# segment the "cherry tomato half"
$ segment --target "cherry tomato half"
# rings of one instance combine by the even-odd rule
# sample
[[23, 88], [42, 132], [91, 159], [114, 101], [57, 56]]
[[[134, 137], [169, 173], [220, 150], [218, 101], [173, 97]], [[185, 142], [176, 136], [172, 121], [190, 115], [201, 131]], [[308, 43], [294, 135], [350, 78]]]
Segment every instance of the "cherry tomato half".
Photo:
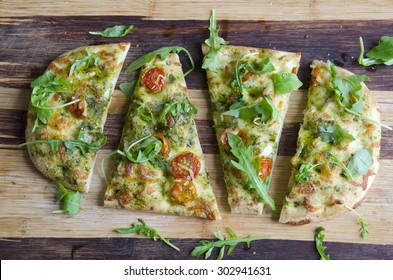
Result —
[[231, 129], [227, 128], [223, 133], [220, 138], [220, 141], [226, 151], [229, 152], [231, 148], [228, 142], [228, 132], [230, 132], [234, 134], [239, 136], [242, 140], [245, 145], [247, 144], [247, 136], [246, 132], [240, 129]]
[[175, 178], [184, 179], [191, 181], [194, 178], [196, 178], [200, 170], [201, 166], [201, 164], [198, 158], [194, 153], [189, 152], [187, 153], [181, 154], [175, 157], [172, 161], [171, 168], [172, 166], [172, 173]]
[[162, 91], [166, 83], [165, 78], [165, 72], [162, 68], [154, 67], [150, 69], [144, 74], [142, 81], [143, 80], [144, 85], [153, 93], [157, 93]]
[[175, 179], [175, 184], [170, 191], [172, 200], [176, 203], [183, 206], [193, 201], [197, 196], [197, 191], [195, 186], [192, 181], [187, 180], [183, 179], [177, 179], [176, 181]]
[[259, 175], [262, 181], [264, 181], [268, 175], [269, 176], [270, 176], [273, 164], [271, 159], [267, 158], [266, 158], [262, 156], [260, 159], [259, 168], [260, 168], [259, 173]]
[[165, 160], [166, 159], [167, 159], [169, 155], [171, 149], [167, 140], [163, 135], [159, 133], [156, 133], [152, 135], [163, 143], [160, 151], [159, 154], [163, 156]]

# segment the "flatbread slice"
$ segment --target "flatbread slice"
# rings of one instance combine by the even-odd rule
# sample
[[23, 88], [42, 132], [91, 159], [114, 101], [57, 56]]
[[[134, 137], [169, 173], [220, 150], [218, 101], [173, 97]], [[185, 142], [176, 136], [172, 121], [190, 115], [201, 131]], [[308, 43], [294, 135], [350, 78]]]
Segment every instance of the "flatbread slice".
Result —
[[[216, 65], [215, 69], [206, 68], [208, 84], [213, 110], [213, 119], [216, 132], [228, 195], [228, 201], [232, 213], [262, 214], [264, 203], [268, 203], [271, 208], [275, 210], [274, 200], [268, 196], [267, 192], [270, 182], [284, 120], [287, 110], [291, 91], [300, 87], [302, 83], [298, 79], [296, 74], [299, 67], [300, 53], [293, 53], [275, 50], [238, 46], [228, 46], [223, 46], [215, 53]], [[206, 60], [210, 53], [210, 48], [204, 43], [202, 49]]]
[[164, 58], [156, 55], [142, 67], [125, 121], [121, 142], [116, 153], [122, 155], [118, 160], [116, 168], [111, 177], [105, 194], [104, 203], [105, 207], [130, 209], [187, 216], [195, 216], [215, 220], [220, 218], [216, 200], [207, 174], [206, 167], [195, 124], [192, 114], [196, 113], [195, 107], [189, 102], [187, 88], [178, 55], [171, 53]]
[[380, 116], [377, 102], [362, 81], [368, 80], [367, 76], [354, 75], [350, 72], [336, 67], [329, 62], [315, 61], [311, 64], [312, 72], [312, 78], [308, 94], [308, 103], [304, 115], [304, 120], [299, 132], [297, 151], [291, 161], [293, 166], [287, 194], [284, 202], [279, 221], [295, 225], [299, 225], [317, 221], [322, 221], [334, 217], [360, 205], [373, 182], [378, 170], [381, 136]]
[[113, 91], [130, 45], [129, 43], [110, 44], [82, 47], [66, 52], [50, 63], [44, 74], [32, 82], [33, 91], [29, 108], [26, 132], [26, 139], [31, 160], [40, 172], [50, 179], [63, 185], [68, 188], [83, 192], [88, 192], [91, 180], [97, 151], [106, 143], [106, 137], [102, 134]]

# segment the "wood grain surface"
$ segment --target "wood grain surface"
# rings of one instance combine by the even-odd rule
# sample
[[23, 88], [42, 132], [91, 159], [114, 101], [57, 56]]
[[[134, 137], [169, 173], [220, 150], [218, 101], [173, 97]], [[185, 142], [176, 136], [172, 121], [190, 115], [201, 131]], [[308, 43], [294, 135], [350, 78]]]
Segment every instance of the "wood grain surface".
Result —
[[[370, 225], [369, 239], [361, 239], [358, 233], [359, 228], [356, 217], [350, 213], [327, 222], [296, 227], [278, 224], [278, 213], [271, 213], [267, 207], [263, 216], [230, 215], [212, 120], [205, 74], [200, 68], [202, 60], [200, 44], [207, 37], [208, 13], [203, 21], [193, 20], [174, 21], [160, 20], [144, 20], [144, 12], [140, 17], [118, 16], [38, 16], [0, 17], [0, 124], [0, 238], [8, 239], [0, 242], [0, 257], [23, 258], [12, 250], [37, 251], [43, 243], [53, 247], [59, 240], [61, 249], [42, 258], [69, 258], [77, 256], [81, 258], [93, 258], [100, 245], [89, 246], [92, 241], [107, 247], [122, 244], [133, 247], [133, 253], [127, 253], [124, 248], [112, 252], [112, 258], [134, 257], [144, 258], [136, 253], [143, 246], [160, 246], [145, 240], [122, 238], [112, 230], [118, 227], [125, 227], [141, 218], [151, 225], [159, 229], [164, 236], [175, 238], [187, 248], [195, 245], [197, 238], [212, 238], [211, 232], [217, 230], [223, 231], [226, 226], [232, 227], [239, 235], [271, 235], [274, 240], [258, 243], [256, 256], [243, 251], [234, 258], [265, 258], [263, 247], [267, 244], [267, 252], [274, 251], [277, 246], [286, 246], [285, 240], [296, 240], [287, 244], [293, 248], [312, 248], [315, 227], [322, 225], [326, 228], [326, 240], [338, 251], [343, 242], [364, 244], [349, 244], [347, 249], [357, 250], [355, 258], [361, 258], [361, 247], [379, 251], [373, 256], [371, 252], [368, 258], [392, 258], [393, 241], [393, 196], [390, 185], [393, 180], [393, 132], [384, 130], [382, 134], [381, 167], [375, 182], [359, 211]], [[130, 41], [132, 45], [125, 65], [139, 56], [164, 45], [180, 45], [189, 49], [196, 62], [196, 70], [186, 78], [191, 101], [200, 111], [196, 116], [197, 126], [211, 179], [223, 219], [214, 223], [200, 219], [103, 208], [102, 203], [105, 186], [100, 169], [96, 168], [91, 192], [82, 195], [82, 212], [73, 218], [51, 214], [58, 206], [53, 185], [34, 168], [25, 149], [16, 149], [15, 144], [23, 143], [27, 108], [30, 95], [29, 83], [44, 71], [49, 62], [65, 51], [79, 46], [120, 41]], [[358, 37], [362, 35], [367, 48], [376, 43], [381, 36], [393, 34], [393, 21], [294, 21], [290, 23], [278, 21], [241, 21], [225, 20], [219, 22], [223, 36], [233, 44], [303, 52], [299, 76], [305, 86], [292, 94], [288, 113], [286, 118], [271, 188], [271, 193], [280, 209], [286, 190], [290, 172], [290, 157], [295, 153], [297, 134], [306, 102], [306, 90], [308, 86], [310, 73], [309, 65], [313, 59], [330, 60], [354, 73], [370, 75], [372, 81], [367, 84], [381, 106], [382, 123], [393, 126], [393, 68], [384, 66], [360, 67], [356, 61], [359, 52]], [[108, 136], [108, 143], [98, 155], [98, 161], [116, 147], [120, 138], [123, 120], [128, 106], [127, 101], [120, 91], [116, 89], [104, 133]], [[135, 24], [135, 31], [123, 39], [107, 39], [88, 35], [88, 31], [99, 30], [116, 24]], [[288, 258], [315, 258], [315, 252], [307, 254], [300, 251], [300, 255], [289, 254]], [[129, 75], [121, 74], [118, 83], [130, 81], [134, 74]], [[337, 254], [338, 258], [351, 258], [351, 254], [345, 255], [344, 250]], [[71, 255], [69, 246], [82, 246]], [[287, 258], [284, 254], [276, 253], [276, 258], [282, 259]], [[171, 258], [185, 258], [184, 252]], [[219, 15], [228, 18], [224, 9]], [[107, 162], [106, 169], [109, 173], [111, 162]], [[381, 244], [390, 244], [387, 248]], [[18, 2], [21, 7], [26, 4]]]

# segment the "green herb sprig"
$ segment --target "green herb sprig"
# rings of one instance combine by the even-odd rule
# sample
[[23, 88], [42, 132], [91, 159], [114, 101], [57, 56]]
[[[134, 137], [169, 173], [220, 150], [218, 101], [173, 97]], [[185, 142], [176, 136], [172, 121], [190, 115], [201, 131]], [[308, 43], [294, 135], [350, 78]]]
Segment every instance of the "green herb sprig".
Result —
[[382, 36], [379, 44], [366, 53], [366, 58], [364, 58], [364, 46], [362, 37], [359, 37], [360, 49], [360, 54], [358, 60], [359, 64], [365, 66], [369, 66], [378, 64], [393, 65], [393, 36]]
[[208, 52], [203, 59], [202, 69], [208, 69], [212, 71], [217, 72], [222, 67], [219, 59], [218, 52], [222, 51], [223, 46], [230, 43], [219, 36], [218, 37], [219, 28], [216, 27], [216, 20], [215, 12], [214, 8], [211, 12], [209, 29], [210, 33], [210, 37], [204, 41], [210, 48]]
[[248, 185], [250, 189], [255, 189], [256, 193], [261, 200], [269, 205], [273, 211], [276, 211], [275, 201], [268, 194], [268, 189], [270, 182], [270, 176], [267, 176], [263, 183], [259, 175], [259, 162], [253, 163], [253, 154], [252, 145], [246, 148], [243, 142], [240, 137], [232, 133], [228, 133], [228, 141], [232, 154], [237, 158], [238, 162], [231, 160], [231, 163], [238, 169], [246, 173], [248, 178]]
[[123, 234], [135, 233], [146, 236], [156, 241], [159, 239], [172, 248], [177, 251], [181, 250], [170, 241], [170, 240], [163, 237], [160, 234], [157, 230], [153, 228], [148, 226], [141, 218], [137, 220], [141, 223], [137, 224], [132, 224], [130, 228], [120, 228], [116, 229], [116, 232]]
[[91, 62], [93, 62], [93, 65], [97, 66], [101, 61], [99, 53], [93, 53], [88, 50], [88, 48], [86, 48], [86, 51], [87, 55], [80, 59], [76, 59], [73, 63], [70, 68], [69, 75], [70, 78], [74, 72], [74, 71], [82, 69], [87, 69], [91, 66]]
[[295, 176], [295, 180], [297, 183], [301, 183], [308, 182], [310, 179], [310, 171], [316, 167], [320, 166], [321, 165], [325, 163], [318, 163], [316, 164], [308, 163], [306, 164], [302, 164], [300, 167], [298, 172]]
[[81, 196], [79, 192], [77, 190], [76, 192], [68, 191], [61, 183], [57, 182], [55, 182], [58, 191], [57, 196], [58, 201], [60, 201], [62, 207], [58, 210], [52, 211], [52, 213], [63, 213], [68, 215], [69, 216], [73, 216], [79, 213], [80, 211], [80, 200]]
[[368, 229], [368, 225], [364, 220], [360, 214], [354, 209], [350, 207], [346, 206], [345, 206], [346, 208], [356, 214], [356, 215], [358, 219], [358, 223], [360, 226], [360, 231], [359, 229], [360, 234], [364, 239], [367, 238], [367, 237], [369, 233]]
[[317, 129], [318, 134], [324, 142], [331, 143], [334, 145], [339, 145], [344, 141], [348, 140], [349, 141], [354, 141], [355, 139], [352, 135], [343, 130], [342, 127], [337, 124], [336, 124], [324, 127], [322, 126], [318, 126]]
[[178, 46], [165, 46], [144, 55], [140, 57], [131, 63], [127, 68], [125, 72], [125, 73], [129, 73], [136, 70], [140, 68], [147, 63], [148, 63], [157, 56], [159, 56], [161, 60], [165, 60], [168, 55], [172, 52], [179, 53], [183, 51], [184, 52], [185, 52], [189, 59], [191, 64], [191, 69], [184, 73], [184, 76], [186, 76], [193, 71], [195, 67], [194, 62], [191, 55], [188, 50], [182, 47]]
[[246, 243], [249, 249], [252, 241], [261, 240], [270, 238], [270, 236], [258, 237], [257, 238], [249, 236], [244, 238], [239, 238], [230, 227], [225, 227], [230, 237], [223, 237], [219, 231], [213, 233], [218, 240], [214, 241], [202, 240], [198, 242], [202, 245], [196, 247], [191, 251], [190, 256], [197, 257], [201, 256], [201, 255], [205, 254], [205, 259], [209, 258], [214, 248], [220, 248], [220, 250], [217, 259], [219, 260], [223, 259], [227, 245], [229, 247], [225, 255], [230, 255], [239, 243]]
[[327, 247], [323, 245], [323, 243], [325, 236], [324, 231], [326, 230], [321, 226], [316, 229], [315, 238], [315, 245], [318, 252], [321, 258], [319, 259], [324, 260], [330, 260], [330, 255], [326, 255], [325, 250]]
[[102, 31], [90, 31], [89, 34], [94, 35], [111, 38], [118, 38], [123, 37], [130, 33], [134, 29], [134, 25], [115, 25], [115, 26], [107, 28]]

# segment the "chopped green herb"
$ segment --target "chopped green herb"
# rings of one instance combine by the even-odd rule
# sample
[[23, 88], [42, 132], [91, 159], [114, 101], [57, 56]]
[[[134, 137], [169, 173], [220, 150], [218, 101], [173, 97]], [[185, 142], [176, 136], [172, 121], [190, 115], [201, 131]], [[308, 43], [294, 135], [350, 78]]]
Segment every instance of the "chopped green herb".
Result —
[[393, 65], [393, 36], [382, 36], [379, 44], [366, 53], [366, 58], [364, 58], [364, 48], [363, 41], [362, 37], [359, 37], [360, 47], [360, 54], [358, 60], [359, 64], [365, 66], [369, 66], [377, 64]]
[[69, 216], [73, 216], [79, 213], [80, 211], [80, 199], [81, 195], [78, 191], [76, 192], [68, 191], [61, 183], [57, 182], [55, 182], [55, 184], [58, 190], [57, 197], [58, 201], [59, 200], [62, 205], [62, 209], [56, 210], [51, 213], [63, 213], [68, 215]]
[[107, 28], [102, 31], [90, 31], [89, 34], [94, 35], [102, 36], [103, 37], [116, 38], [123, 37], [130, 33], [134, 28], [134, 25], [115, 25], [115, 26]]
[[141, 223], [139, 224], [132, 224], [130, 228], [120, 228], [116, 229], [116, 232], [123, 234], [135, 233], [146, 236], [154, 240], [155, 242], [158, 239], [162, 241], [166, 244], [172, 248], [177, 251], [180, 251], [180, 249], [172, 243], [171, 242], [170, 240], [165, 238], [161, 236], [157, 230], [151, 227], [147, 226], [145, 222], [141, 219], [137, 220]]
[[202, 69], [208, 69], [212, 71], [217, 72], [222, 66], [219, 60], [218, 52], [221, 52], [222, 50], [223, 45], [226, 45], [230, 43], [226, 41], [222, 38], [218, 36], [219, 28], [216, 27], [216, 22], [215, 11], [214, 8], [211, 12], [209, 29], [210, 33], [210, 37], [209, 38], [205, 40], [205, 42], [210, 48], [208, 52], [203, 59]]
[[216, 241], [201, 240], [198, 242], [202, 245], [196, 247], [191, 251], [190, 256], [197, 257], [205, 254], [205, 259], [209, 258], [214, 248], [220, 248], [220, 250], [217, 259], [219, 260], [223, 259], [227, 245], [229, 247], [226, 253], [228, 255], [230, 255], [239, 243], [246, 243], [249, 249], [252, 241], [261, 240], [270, 238], [269, 236], [259, 237], [255, 238], [250, 236], [244, 238], [240, 238], [235, 234], [233, 230], [228, 227], [225, 227], [230, 237], [223, 237], [219, 231], [213, 233], [218, 240]]
[[356, 139], [350, 134], [346, 132], [337, 124], [329, 126], [325, 127], [319, 126], [317, 127], [318, 133], [321, 138], [324, 142], [332, 143], [334, 145], [338, 145], [347, 140], [352, 141]]
[[350, 159], [347, 166], [348, 169], [351, 173], [353, 177], [363, 176], [369, 170], [373, 163], [372, 156], [372, 150], [370, 149], [361, 149], [356, 152]]
[[248, 185], [250, 189], [254, 189], [258, 195], [260, 200], [261, 200], [269, 205], [273, 211], [276, 211], [275, 201], [268, 195], [268, 189], [270, 181], [270, 176], [267, 176], [263, 183], [259, 175], [259, 162], [253, 163], [253, 156], [252, 145], [246, 148], [243, 142], [240, 137], [232, 133], [228, 133], [228, 141], [232, 154], [237, 158], [238, 162], [231, 160], [231, 163], [238, 169], [246, 173], [248, 178]]
[[283, 94], [293, 92], [291, 91], [296, 90], [299, 88], [303, 85], [301, 81], [298, 79], [297, 75], [290, 73], [275, 73], [273, 74], [272, 75], [272, 82], [273, 80], [275, 94]]
[[179, 53], [182, 51], [184, 51], [188, 57], [190, 61], [191, 65], [191, 69], [190, 69], [183, 75], [186, 76], [193, 71], [195, 67], [194, 62], [191, 55], [188, 51], [188, 50], [182, 47], [178, 46], [164, 46], [166, 47], [161, 47], [161, 48], [146, 54], [140, 57], [131, 63], [127, 68], [125, 72], [125, 73], [129, 73], [138, 69], [147, 63], [148, 63], [157, 56], [159, 56], [161, 60], [165, 60], [168, 55], [172, 52]]
[[315, 245], [318, 252], [321, 258], [319, 259], [324, 260], [330, 260], [330, 255], [327, 255], [325, 254], [325, 250], [327, 247], [323, 245], [323, 243], [325, 236], [324, 231], [326, 230], [321, 226], [316, 229], [315, 238]]

